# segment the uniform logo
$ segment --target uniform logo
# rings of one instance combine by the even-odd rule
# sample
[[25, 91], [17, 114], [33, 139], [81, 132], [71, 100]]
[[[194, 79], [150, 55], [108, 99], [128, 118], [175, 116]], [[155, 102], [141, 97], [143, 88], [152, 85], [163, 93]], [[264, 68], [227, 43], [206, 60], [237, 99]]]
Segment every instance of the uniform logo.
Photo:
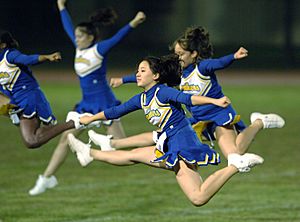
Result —
[[189, 85], [186, 81], [186, 83], [180, 86], [180, 87], [182, 90], [183, 91], [200, 91], [200, 87], [197, 85]]
[[75, 59], [75, 63], [82, 63], [88, 65], [90, 65], [90, 61], [87, 59], [80, 57], [76, 58]]
[[9, 73], [5, 72], [0, 72], [0, 79], [2, 79], [9, 78], [10, 77]]
[[151, 110], [146, 114], [146, 118], [149, 120], [150, 120], [154, 117], [160, 117], [161, 116], [161, 112], [160, 114], [159, 110], [155, 109], [156, 110]]

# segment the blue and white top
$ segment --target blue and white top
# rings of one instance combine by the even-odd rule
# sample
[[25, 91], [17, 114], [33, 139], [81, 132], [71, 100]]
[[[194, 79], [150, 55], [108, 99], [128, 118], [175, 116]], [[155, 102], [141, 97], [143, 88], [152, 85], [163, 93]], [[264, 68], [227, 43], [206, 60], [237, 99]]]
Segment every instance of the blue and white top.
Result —
[[11, 103], [16, 105], [17, 112], [22, 112], [23, 117], [30, 118], [36, 115], [45, 123], [56, 123], [56, 120], [52, 113], [50, 106], [45, 96], [41, 90], [37, 81], [34, 77], [31, 71], [28, 66], [30, 65], [34, 65], [39, 63], [39, 55], [27, 55], [23, 54], [16, 49], [5, 49], [0, 52], [0, 77], [1, 91], [9, 97], [11, 101]]
[[[215, 59], [205, 59], [200, 61], [196, 64], [192, 64], [185, 68], [181, 77], [180, 90], [187, 94], [194, 95], [198, 95], [205, 96], [218, 99], [224, 96], [222, 88], [219, 84], [216, 76], [215, 71], [228, 67], [234, 60], [234, 54], [229, 55]], [[212, 136], [216, 126], [221, 126], [226, 125], [232, 123], [235, 119], [236, 113], [231, 105], [225, 108], [220, 107], [210, 104], [206, 104], [201, 106], [186, 105], [187, 109], [191, 112], [192, 116], [190, 119], [191, 123], [194, 124], [200, 121], [208, 121], [213, 123], [208, 126], [211, 138], [215, 138]], [[123, 83], [136, 82], [136, 78], [134, 74], [123, 77]], [[235, 124], [237, 131], [241, 131], [246, 128], [245, 124], [241, 120]]]
[[164, 147], [158, 149], [165, 155], [153, 161], [161, 161], [165, 160], [167, 166], [172, 167], [176, 164], [179, 159], [181, 159], [191, 164], [203, 165], [212, 164], [219, 164], [219, 155], [213, 150], [206, 145], [201, 143], [192, 129], [189, 122], [185, 116], [183, 109], [181, 108], [181, 104], [192, 106], [191, 95], [183, 93], [177, 90], [162, 84], [157, 84], [147, 91], [136, 95], [126, 102], [118, 106], [105, 110], [104, 113], [107, 119], [115, 119], [139, 109], [143, 109], [146, 117], [150, 123], [160, 128], [160, 135], [166, 136]]
[[76, 49], [74, 67], [79, 79], [82, 93], [82, 99], [76, 106], [76, 111], [80, 113], [88, 112], [94, 114], [113, 106], [120, 104], [120, 101], [116, 99], [106, 79], [107, 65], [107, 55], [110, 49], [122, 40], [133, 28], [128, 24], [118, 31], [115, 35], [110, 38], [96, 43], [84, 49], [78, 49], [75, 40], [75, 35], [73, 25], [69, 14], [65, 8], [60, 13], [64, 29], [73, 43]]

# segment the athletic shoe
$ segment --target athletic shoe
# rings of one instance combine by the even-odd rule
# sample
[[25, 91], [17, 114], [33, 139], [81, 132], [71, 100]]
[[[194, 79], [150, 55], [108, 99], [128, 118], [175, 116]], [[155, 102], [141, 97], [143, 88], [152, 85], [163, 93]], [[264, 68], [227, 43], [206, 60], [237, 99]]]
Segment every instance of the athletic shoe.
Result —
[[241, 155], [234, 153], [228, 155], [228, 166], [231, 165], [235, 166], [239, 171], [240, 172], [249, 172], [251, 169], [253, 167], [264, 162], [264, 159], [258, 155], [250, 153], [246, 153], [243, 155]]
[[38, 195], [46, 191], [46, 189], [50, 189], [53, 188], [58, 185], [58, 182], [55, 176], [48, 177], [42, 176], [44, 175], [39, 175], [39, 176], [34, 187], [30, 190], [29, 191], [29, 195], [33, 196]]
[[111, 138], [112, 140], [112, 135], [106, 135], [98, 134], [94, 131], [93, 130], [89, 130], [88, 133], [90, 140], [96, 145], [100, 146], [102, 151], [112, 151], [116, 149], [114, 148], [112, 148], [110, 144]]
[[250, 117], [251, 122], [252, 124], [255, 120], [260, 119], [262, 120], [264, 127], [264, 129], [269, 128], [282, 128], [285, 124], [285, 123], [284, 119], [280, 116], [276, 114], [264, 114], [257, 112], [253, 112]]
[[78, 159], [81, 165], [82, 166], [84, 167], [88, 165], [93, 159], [90, 155], [90, 145], [86, 144], [75, 138], [73, 134], [68, 134], [68, 141], [70, 148], [73, 152], [76, 152], [77, 159]]

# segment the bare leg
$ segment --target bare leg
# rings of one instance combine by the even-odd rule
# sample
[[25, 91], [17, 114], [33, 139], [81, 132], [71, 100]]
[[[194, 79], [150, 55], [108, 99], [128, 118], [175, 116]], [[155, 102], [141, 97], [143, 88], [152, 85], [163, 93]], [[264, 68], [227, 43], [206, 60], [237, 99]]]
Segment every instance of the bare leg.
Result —
[[237, 168], [231, 165], [222, 169], [217, 171], [211, 175], [203, 182], [196, 169], [194, 166], [188, 166], [185, 162], [180, 160], [178, 165], [177, 164], [175, 168], [176, 178], [179, 185], [185, 194], [192, 203], [193, 205], [198, 206], [202, 206], [206, 204], [223, 186], [232, 176], [238, 172]]
[[248, 149], [251, 143], [255, 137], [258, 132], [263, 128], [263, 124], [261, 120], [258, 119], [252, 124], [239, 134], [237, 135], [232, 126], [224, 127], [220, 127], [219, 125], [216, 129], [216, 137], [220, 148], [225, 157], [227, 158], [228, 154], [232, 153], [245, 154]]
[[48, 177], [52, 176], [59, 168], [64, 162], [68, 154], [69, 150], [67, 138], [67, 136], [70, 132], [71, 133], [76, 136], [80, 135], [83, 131], [84, 130], [80, 130], [73, 129], [63, 132], [59, 142], [55, 150], [54, 151], [46, 169], [43, 174], [43, 176]]
[[25, 144], [28, 148], [37, 148], [46, 143], [51, 139], [55, 137], [66, 130], [74, 128], [74, 123], [75, 122], [71, 121], [65, 123], [54, 125], [45, 126], [41, 127], [40, 124], [40, 120], [35, 117], [30, 119], [22, 118], [20, 120], [20, 128], [22, 137]]
[[263, 129], [263, 122], [259, 119], [257, 119], [249, 126], [237, 136], [236, 141], [237, 148], [240, 154], [242, 154], [246, 153], [250, 145], [254, 139], [256, 135], [259, 131]]
[[152, 147], [148, 147], [138, 148], [131, 150], [127, 151], [123, 150], [109, 151], [102, 151], [95, 149], [90, 149], [90, 156], [94, 158], [94, 160], [96, 160], [109, 163], [115, 165], [122, 166], [131, 165], [139, 163], [142, 163], [153, 167], [164, 168], [166, 169], [165, 164], [159, 163], [154, 163], [150, 162], [156, 158], [155, 155], [154, 150], [155, 152], [155, 148], [153, 145]]
[[236, 145], [236, 134], [232, 126], [226, 127], [222, 127], [218, 126], [216, 129], [216, 138], [218, 142], [220, 149], [227, 160], [228, 154], [233, 153], [239, 153], [239, 151]]
[[111, 126], [107, 126], [106, 129], [107, 127], [107, 134], [109, 135], [113, 135], [113, 138], [117, 139], [124, 138], [126, 136], [121, 122], [120, 120], [115, 120], [113, 121]]
[[144, 133], [128, 137], [120, 139], [111, 139], [110, 145], [115, 148], [120, 149], [120, 148], [137, 147], [141, 147], [154, 145], [153, 137], [152, 132], [148, 132]]

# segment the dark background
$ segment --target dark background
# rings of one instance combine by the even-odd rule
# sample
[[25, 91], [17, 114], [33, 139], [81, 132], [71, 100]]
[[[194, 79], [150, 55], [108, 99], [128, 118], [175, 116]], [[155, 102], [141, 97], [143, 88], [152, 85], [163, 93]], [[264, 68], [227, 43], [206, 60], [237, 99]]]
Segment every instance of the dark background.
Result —
[[[215, 56], [220, 56], [234, 52], [242, 45], [249, 50], [249, 57], [241, 63], [235, 63], [232, 68], [293, 69], [300, 68], [299, 60], [300, 56], [299, 50], [300, 46], [300, 14], [300, 1], [292, 0], [170, 0], [68, 0], [67, 7], [75, 24], [87, 20], [89, 15], [97, 8], [112, 6], [118, 11], [119, 19], [115, 25], [103, 31], [105, 37], [109, 37], [133, 18], [137, 11], [142, 10], [147, 14], [147, 21], [134, 31], [109, 53], [109, 66], [128, 67], [135, 66], [138, 59], [146, 55], [160, 55], [168, 53], [168, 46], [189, 26], [205, 26], [209, 31], [215, 51]], [[61, 50], [64, 61], [51, 67], [73, 67], [74, 48], [64, 31], [61, 24], [59, 14], [55, 0], [0, 0], [1, 4], [0, 23], [0, 28], [9, 30], [19, 42], [21, 51], [28, 54], [37, 53], [48, 53]]]

